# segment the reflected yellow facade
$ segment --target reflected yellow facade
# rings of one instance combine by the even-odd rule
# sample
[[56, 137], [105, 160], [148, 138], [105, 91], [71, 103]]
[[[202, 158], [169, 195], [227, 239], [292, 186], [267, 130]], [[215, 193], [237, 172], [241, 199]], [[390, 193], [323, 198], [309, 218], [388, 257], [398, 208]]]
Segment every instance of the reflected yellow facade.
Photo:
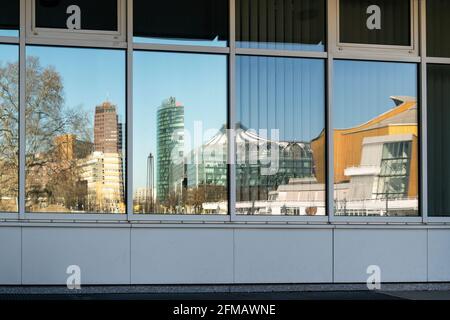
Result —
[[[412, 135], [412, 147], [409, 177], [408, 193], [408, 197], [413, 198], [418, 196], [418, 157], [419, 153], [418, 144], [417, 103], [416, 98], [404, 97], [392, 97], [397, 106], [363, 124], [352, 128], [342, 129], [335, 129], [333, 133], [334, 145], [334, 178], [335, 184], [349, 182], [350, 178], [345, 175], [345, 170], [354, 167], [359, 167], [361, 164], [362, 153], [364, 139], [374, 137], [381, 137], [407, 135]], [[318, 138], [314, 139], [311, 145], [314, 156], [314, 163], [317, 174], [317, 181], [320, 183], [325, 183], [326, 177], [324, 173], [326, 166], [324, 154], [326, 137], [324, 131]]]

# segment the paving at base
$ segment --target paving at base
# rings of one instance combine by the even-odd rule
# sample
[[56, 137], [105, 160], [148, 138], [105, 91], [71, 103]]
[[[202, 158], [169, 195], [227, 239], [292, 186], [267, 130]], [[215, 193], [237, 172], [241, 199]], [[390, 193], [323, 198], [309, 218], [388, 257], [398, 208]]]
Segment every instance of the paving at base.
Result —
[[222, 293], [218, 292], [186, 293], [147, 293], [143, 292], [133, 293], [121, 293], [108, 292], [102, 293], [98, 292], [94, 293], [54, 293], [44, 292], [40, 293], [35, 290], [31, 293], [25, 289], [21, 292], [17, 291], [13, 293], [0, 293], [0, 300], [275, 300], [376, 300], [450, 300], [450, 291], [366, 291], [324, 291], [302, 292], [253, 292], [249, 293], [231, 292], [226, 292]]

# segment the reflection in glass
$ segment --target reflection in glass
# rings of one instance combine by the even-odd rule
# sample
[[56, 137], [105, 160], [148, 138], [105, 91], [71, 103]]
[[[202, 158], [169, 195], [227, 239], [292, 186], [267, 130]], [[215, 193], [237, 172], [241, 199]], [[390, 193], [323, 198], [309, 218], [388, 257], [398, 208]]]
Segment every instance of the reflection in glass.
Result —
[[225, 56], [213, 55], [143, 52], [136, 52], [134, 56], [134, 78], [133, 155], [134, 213], [182, 214], [228, 214], [227, 196], [227, 64]]
[[17, 200], [18, 194], [18, 162], [19, 134], [18, 130], [19, 112], [19, 100], [18, 79], [19, 73], [18, 62], [18, 47], [14, 45], [0, 45], [0, 212], [17, 212], [18, 208]]
[[427, 55], [431, 57], [445, 57], [450, 58], [450, 43], [448, 40], [448, 30], [450, 30], [450, 20], [448, 17], [450, 10], [450, 1], [446, 0], [426, 0], [427, 9], [426, 7], [427, 16], [426, 20], [427, 26]]
[[0, 36], [18, 37], [19, 33], [18, 28], [19, 30], [19, 6], [20, 0], [9, 0], [7, 1], [0, 1]]
[[285, 50], [324, 51], [325, 45], [325, 1], [321, 0], [260, 0], [256, 1], [248, 0], [236, 0], [236, 46], [242, 48], [251, 48]]
[[124, 171], [125, 163], [124, 129], [125, 111], [125, 56], [123, 51], [106, 50], [35, 47], [27, 47], [26, 126], [26, 210], [32, 212], [106, 213], [125, 213]]
[[237, 114], [238, 124], [235, 131], [237, 148], [236, 177], [236, 210], [238, 214], [257, 215], [325, 215], [325, 141], [320, 139], [324, 131], [325, 123], [325, 68], [323, 60], [286, 58], [238, 56], [237, 61]]
[[340, 43], [349, 43], [379, 45], [409, 46], [411, 43], [411, 0], [339, 0], [339, 13]]
[[60, 0], [54, 1], [50, 0], [35, 0], [35, 11], [34, 16], [36, 28], [67, 29], [71, 20], [67, 18], [74, 12], [73, 5], [78, 7], [81, 15], [80, 24], [77, 28], [81, 30], [110, 31], [118, 31], [118, 0]]
[[334, 199], [335, 215], [370, 216], [418, 216], [418, 130], [417, 99], [417, 68], [416, 64], [374, 62], [336, 61], [335, 65], [333, 118], [334, 150]]
[[450, 159], [450, 150], [449, 146], [450, 140], [450, 129], [448, 125], [450, 121], [450, 65], [437, 65], [429, 64], [427, 72], [427, 123], [428, 135], [427, 140], [428, 160], [428, 216], [450, 216], [450, 170], [448, 170]]
[[134, 9], [134, 42], [158, 44], [187, 45], [208, 46], [226, 47], [228, 40], [228, 19], [229, 13], [228, 4], [228, 0], [172, 0], [158, 1], [134, 0], [133, 5]]

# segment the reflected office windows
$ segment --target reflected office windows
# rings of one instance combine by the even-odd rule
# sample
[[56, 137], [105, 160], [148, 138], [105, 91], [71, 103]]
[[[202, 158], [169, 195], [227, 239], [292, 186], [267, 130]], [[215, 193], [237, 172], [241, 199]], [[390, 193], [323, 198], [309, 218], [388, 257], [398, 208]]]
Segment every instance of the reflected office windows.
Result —
[[172, 53], [139, 51], [134, 53], [134, 67], [133, 152], [133, 205], [135, 214], [179, 214], [198, 215], [202, 214], [223, 215], [228, 214], [227, 121], [227, 56], [220, 55]]
[[133, 0], [134, 32], [134, 41], [141, 43], [181, 45], [213, 46], [220, 47], [226, 47], [228, 44], [229, 25], [228, 21], [229, 17], [229, 11], [228, 0], [171, 0], [159, 1]]
[[283, 58], [246, 56], [238, 56], [236, 64], [236, 92], [237, 124], [235, 130], [237, 152], [236, 159], [236, 213], [243, 215], [263, 215], [322, 216], [326, 215], [325, 206], [326, 161], [325, 108], [325, 61], [317, 59]]
[[325, 51], [325, 36], [326, 24], [325, 20], [326, 12], [326, 5], [324, 0], [236, 0], [236, 46], [239, 48], [251, 48], [285, 50], [320, 51]]
[[125, 151], [125, 52], [120, 50], [107, 50], [27, 46], [26, 101], [26, 212], [49, 213], [96, 213], [119, 214], [125, 213], [125, 168], [126, 164]]
[[427, 121], [428, 135], [427, 139], [428, 153], [428, 216], [450, 216], [450, 170], [448, 169], [450, 161], [450, 151], [449, 147], [450, 141], [450, 132], [448, 124], [450, 120], [450, 65], [445, 65], [429, 64], [427, 72]]
[[418, 101], [417, 65], [405, 63], [371, 62], [361, 61], [342, 61], [335, 61], [334, 82], [334, 99], [332, 113], [333, 121], [334, 157], [334, 201], [335, 215], [358, 216], [419, 216], [418, 206], [419, 192], [418, 174], [419, 170], [418, 121]]
[[18, 46], [14, 45], [0, 45], [0, 212], [17, 212], [18, 208], [18, 183], [19, 161], [18, 157], [19, 143], [19, 132], [18, 128], [19, 120], [19, 90], [18, 86], [19, 82], [19, 74], [18, 59], [19, 53]]
[[0, 1], [0, 36], [4, 36], [19, 37], [19, 12], [20, 0], [9, 0], [5, 1]]

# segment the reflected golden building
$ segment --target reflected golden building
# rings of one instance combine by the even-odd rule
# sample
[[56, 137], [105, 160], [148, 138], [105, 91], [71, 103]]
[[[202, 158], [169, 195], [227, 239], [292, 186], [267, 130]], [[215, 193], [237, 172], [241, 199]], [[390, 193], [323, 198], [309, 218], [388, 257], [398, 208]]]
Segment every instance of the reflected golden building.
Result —
[[[350, 183], [348, 194], [344, 196], [347, 200], [357, 200], [375, 198], [388, 197], [392, 194], [399, 198], [418, 199], [418, 139], [417, 106], [416, 98], [406, 97], [390, 97], [395, 103], [395, 107], [361, 125], [352, 128], [342, 129], [335, 129], [333, 133], [334, 145], [334, 178], [335, 184]], [[317, 178], [319, 183], [325, 183], [324, 169], [326, 165], [323, 155], [325, 148], [325, 134], [323, 133], [311, 143], [314, 156], [314, 162], [317, 169]], [[407, 181], [402, 190], [393, 190], [399, 186]], [[362, 187], [368, 188], [365, 193], [360, 191]], [[391, 153], [390, 149], [396, 150], [397, 155]], [[401, 181], [397, 177], [402, 177], [407, 180]], [[389, 181], [382, 178], [391, 177]], [[384, 183], [388, 187], [380, 185]], [[341, 197], [335, 194], [335, 198]]]
[[93, 150], [93, 145], [91, 142], [83, 141], [79, 140], [75, 134], [62, 134], [64, 135], [57, 136], [54, 140], [54, 144], [55, 148], [54, 152], [55, 160], [60, 161], [68, 161], [86, 158]]

